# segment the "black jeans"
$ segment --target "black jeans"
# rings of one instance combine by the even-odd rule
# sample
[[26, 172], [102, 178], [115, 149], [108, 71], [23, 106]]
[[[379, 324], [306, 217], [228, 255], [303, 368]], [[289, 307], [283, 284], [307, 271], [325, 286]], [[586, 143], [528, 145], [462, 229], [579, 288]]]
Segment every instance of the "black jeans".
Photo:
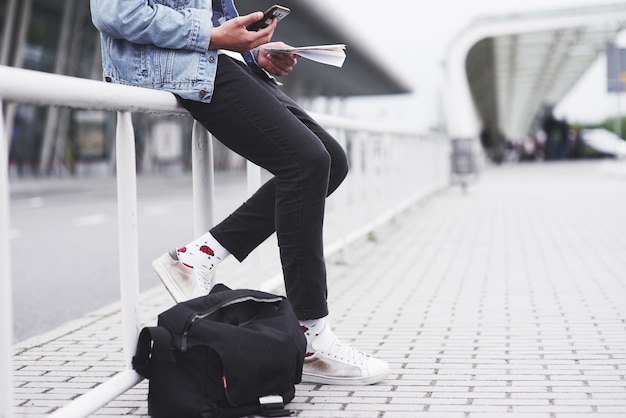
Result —
[[335, 139], [319, 125], [290, 98], [277, 87], [252, 71], [244, 64], [220, 54], [213, 97], [210, 104], [182, 99], [183, 106], [209, 131], [228, 148], [272, 173], [274, 177], [229, 216], [209, 232], [240, 261], [276, 231], [287, 296], [300, 320], [320, 318], [328, 314], [326, 275], [322, 233], [326, 197], [336, 189], [347, 175], [348, 165], [345, 152]]

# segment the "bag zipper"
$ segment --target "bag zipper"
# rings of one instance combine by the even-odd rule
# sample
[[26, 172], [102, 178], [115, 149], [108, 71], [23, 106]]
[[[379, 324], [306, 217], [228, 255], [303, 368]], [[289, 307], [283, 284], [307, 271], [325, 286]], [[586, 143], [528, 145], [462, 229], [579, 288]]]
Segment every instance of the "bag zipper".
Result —
[[224, 301], [211, 309], [205, 312], [199, 314], [195, 314], [187, 323], [182, 334], [181, 347], [181, 352], [187, 352], [187, 337], [192, 327], [198, 320], [203, 319], [223, 308], [239, 303], [250, 301], [272, 303], [282, 301], [283, 298], [279, 296], [272, 298], [262, 298], [251, 296], [245, 296], [238, 298]]

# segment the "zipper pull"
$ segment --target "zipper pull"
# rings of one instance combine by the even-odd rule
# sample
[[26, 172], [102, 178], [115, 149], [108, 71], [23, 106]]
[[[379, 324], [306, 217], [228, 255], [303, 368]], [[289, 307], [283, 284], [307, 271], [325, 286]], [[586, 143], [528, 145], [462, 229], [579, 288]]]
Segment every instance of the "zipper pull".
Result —
[[188, 325], [184, 328], [184, 331], [182, 335], [181, 346], [181, 352], [186, 352], [187, 350], [187, 339], [188, 333], [191, 328], [198, 319], [202, 317], [196, 314], [191, 320]]
[[185, 331], [182, 336], [181, 345], [181, 352], [186, 352], [187, 350], [187, 336], [188, 332], [186, 331]]

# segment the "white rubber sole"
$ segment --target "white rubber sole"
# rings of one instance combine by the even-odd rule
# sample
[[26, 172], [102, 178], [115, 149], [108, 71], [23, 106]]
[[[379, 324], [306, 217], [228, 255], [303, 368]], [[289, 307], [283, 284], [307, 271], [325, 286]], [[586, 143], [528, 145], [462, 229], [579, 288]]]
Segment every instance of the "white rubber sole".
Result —
[[389, 375], [389, 370], [386, 370], [378, 374], [366, 377], [333, 377], [316, 374], [307, 373], [303, 372], [302, 377], [302, 383], [313, 383], [333, 385], [369, 385], [377, 383], [385, 379]]

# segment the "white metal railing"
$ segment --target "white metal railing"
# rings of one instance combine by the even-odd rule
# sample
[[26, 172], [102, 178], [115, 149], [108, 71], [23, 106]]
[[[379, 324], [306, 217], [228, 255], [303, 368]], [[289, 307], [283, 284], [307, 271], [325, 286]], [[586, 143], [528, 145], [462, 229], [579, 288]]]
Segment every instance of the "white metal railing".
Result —
[[[2, 116], [2, 100], [37, 105], [113, 111], [117, 112], [116, 146], [121, 308], [125, 369], [115, 376], [51, 415], [66, 418], [87, 416], [141, 381], [141, 377], [131, 369], [131, 363], [141, 322], [138, 313], [139, 296], [135, 144], [131, 113], [136, 112], [182, 115], [187, 114], [171, 93], [0, 66], [0, 202], [0, 418], [13, 418], [12, 359], [11, 269], [10, 265], [9, 220], [8, 138], [4, 136], [4, 122]], [[325, 233], [330, 243], [325, 250], [327, 255], [337, 252], [347, 244], [359, 238], [424, 196], [447, 185], [449, 181], [449, 143], [445, 138], [433, 135], [423, 136], [413, 132], [352, 120], [315, 114], [316, 119], [336, 136], [348, 152], [352, 170], [345, 183], [328, 204], [333, 207], [327, 216]], [[213, 174], [212, 136], [196, 122], [192, 134], [192, 162], [194, 225], [196, 235], [207, 231], [213, 223], [214, 179]], [[260, 183], [261, 169], [248, 164], [248, 187], [255, 190]], [[277, 275], [257, 286], [263, 290], [271, 290], [283, 280]]]

